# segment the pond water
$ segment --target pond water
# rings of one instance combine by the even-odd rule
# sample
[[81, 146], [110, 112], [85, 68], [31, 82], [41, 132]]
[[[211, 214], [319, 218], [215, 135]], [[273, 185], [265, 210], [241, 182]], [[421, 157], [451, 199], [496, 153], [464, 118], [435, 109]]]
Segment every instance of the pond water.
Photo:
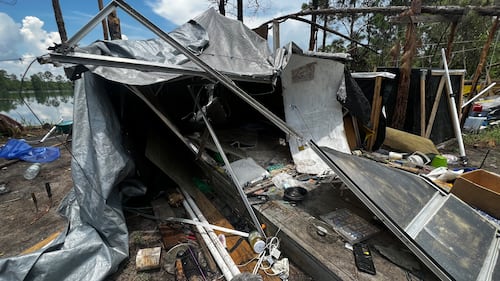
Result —
[[[0, 113], [4, 114], [27, 126], [31, 125], [36, 126], [40, 125], [40, 121], [43, 123], [55, 124], [62, 118], [65, 120], [72, 120], [73, 112], [73, 91], [45, 91], [40, 93], [28, 92], [23, 92], [22, 94], [23, 100], [18, 93], [0, 94]], [[33, 110], [34, 114], [30, 111], [29, 107]]]

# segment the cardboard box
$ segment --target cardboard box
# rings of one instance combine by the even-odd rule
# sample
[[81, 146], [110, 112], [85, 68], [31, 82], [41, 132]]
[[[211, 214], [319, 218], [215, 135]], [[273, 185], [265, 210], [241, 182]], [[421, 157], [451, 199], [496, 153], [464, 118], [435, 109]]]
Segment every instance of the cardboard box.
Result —
[[475, 207], [497, 218], [500, 218], [500, 175], [479, 169], [469, 172], [463, 174], [457, 178], [451, 190], [451, 193], [470, 205]]

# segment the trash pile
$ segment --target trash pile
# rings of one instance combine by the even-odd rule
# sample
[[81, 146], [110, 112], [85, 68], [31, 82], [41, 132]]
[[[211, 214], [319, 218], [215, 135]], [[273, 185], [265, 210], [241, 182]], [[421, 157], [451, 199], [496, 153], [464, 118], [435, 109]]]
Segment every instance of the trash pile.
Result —
[[478, 133], [482, 130], [490, 127], [500, 125], [500, 96], [490, 96], [478, 101], [474, 102], [470, 113], [465, 122], [463, 127], [465, 132]]

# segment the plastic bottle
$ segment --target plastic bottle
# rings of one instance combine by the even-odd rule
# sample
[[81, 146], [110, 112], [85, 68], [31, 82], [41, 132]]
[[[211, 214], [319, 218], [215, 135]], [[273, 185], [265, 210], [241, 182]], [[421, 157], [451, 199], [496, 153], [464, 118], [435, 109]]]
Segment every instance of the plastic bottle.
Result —
[[262, 237], [258, 231], [253, 231], [249, 233], [248, 239], [251, 246], [254, 251], [254, 252], [259, 254], [263, 252], [265, 249], [266, 244], [264, 242]]
[[35, 178], [39, 173], [41, 168], [41, 164], [39, 163], [35, 163], [33, 164], [27, 168], [24, 174], [24, 178], [28, 180], [31, 180]]

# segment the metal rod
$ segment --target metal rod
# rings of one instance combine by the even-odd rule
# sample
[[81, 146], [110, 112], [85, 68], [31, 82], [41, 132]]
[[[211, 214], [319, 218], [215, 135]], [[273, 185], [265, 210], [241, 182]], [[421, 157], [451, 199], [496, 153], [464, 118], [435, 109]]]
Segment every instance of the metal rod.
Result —
[[116, 1], [112, 1], [97, 14], [85, 25], [63, 45], [69, 48], [72, 48], [82, 39], [96, 26], [100, 23], [112, 12], [116, 9], [117, 5]]
[[461, 106], [462, 110], [464, 108], [481, 96], [488, 91], [497, 84], [494, 82], [489, 85], [489, 86], [482, 90], [475, 96], [469, 100]]
[[[59, 63], [66, 63], [88, 65], [114, 67], [132, 69], [149, 72], [159, 72], [183, 75], [188, 75], [210, 79], [212, 77], [204, 71], [198, 68], [171, 64], [134, 59], [115, 57], [101, 55], [78, 53], [67, 54], [55, 53], [51, 53], [40, 57], [38, 59], [40, 63], [52, 63], [55, 61]], [[260, 83], [270, 83], [272, 79], [268, 76], [230, 75], [229, 77], [236, 80]]]
[[205, 71], [215, 78], [222, 84], [263, 115], [279, 128], [286, 133], [294, 136], [300, 139], [303, 137], [290, 127], [281, 119], [265, 107], [259, 103], [252, 97], [239, 87], [229, 78], [211, 67], [170, 36], [128, 5], [128, 4], [121, 0], [115, 0], [114, 3], [121, 7], [124, 11], [137, 20], [166, 42], [168, 43]]
[[[213, 230], [209, 229], [204, 229], [208, 235], [228, 267], [232, 275], [237, 275], [241, 273], [240, 271], [227, 251], [221, 243], [219, 239]], [[197, 219], [203, 223], [208, 223], [207, 219], [204, 216], [190, 195], [186, 191], [181, 189], [181, 191], [185, 198], [183, 202], [187, 202], [189, 207], [196, 217], [193, 218]]]
[[441, 51], [445, 73], [447, 85], [449, 93], [448, 97], [449, 105], [449, 109], [450, 109], [455, 136], [457, 140], [461, 157], [464, 164], [467, 162], [465, 150], [462, 135], [460, 128], [460, 121], [458, 115], [455, 101], [450, 77], [446, 58], [446, 54], [444, 48], [442, 48]]
[[206, 116], [204, 111], [200, 108], [199, 104], [195, 101], [196, 105], [201, 113], [202, 117], [213, 140], [216, 147], [220, 154], [232, 180], [253, 222], [255, 227], [263, 237], [267, 237], [261, 226], [261, 225], [256, 215], [245, 194], [236, 174], [232, 168], [228, 159], [218, 139], [216, 134], [208, 120]]

